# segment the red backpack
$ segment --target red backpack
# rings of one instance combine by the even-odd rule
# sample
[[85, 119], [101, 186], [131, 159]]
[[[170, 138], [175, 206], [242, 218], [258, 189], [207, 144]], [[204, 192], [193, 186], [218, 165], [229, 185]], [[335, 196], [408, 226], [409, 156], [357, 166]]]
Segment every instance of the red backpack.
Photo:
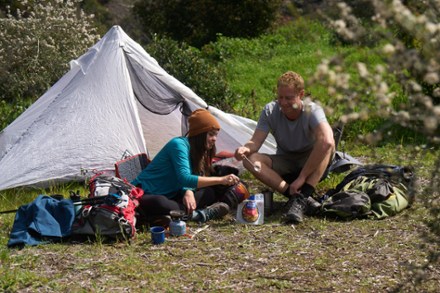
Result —
[[135, 209], [139, 204], [138, 200], [143, 196], [143, 190], [134, 186], [127, 181], [120, 178], [99, 173], [91, 178], [89, 184], [89, 197], [80, 201], [82, 206], [77, 213], [75, 221], [72, 227], [72, 235], [96, 236], [99, 235], [112, 239], [129, 239], [135, 236], [136, 230], [136, 224]]

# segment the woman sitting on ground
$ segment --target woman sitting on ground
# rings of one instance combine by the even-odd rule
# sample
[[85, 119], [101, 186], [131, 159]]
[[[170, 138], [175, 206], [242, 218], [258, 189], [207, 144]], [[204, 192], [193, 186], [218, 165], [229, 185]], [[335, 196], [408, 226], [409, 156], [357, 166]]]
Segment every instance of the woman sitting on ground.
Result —
[[146, 217], [149, 223], [154, 225], [161, 224], [165, 226], [169, 224], [170, 210], [185, 210], [189, 219], [198, 222], [204, 222], [222, 217], [229, 213], [230, 207], [223, 202], [219, 202], [215, 190], [211, 186], [219, 185], [230, 186], [239, 183], [239, 178], [233, 174], [220, 177], [211, 176], [211, 163], [216, 150], [215, 144], [220, 128], [220, 124], [210, 112], [204, 109], [198, 109], [193, 112], [189, 118], [189, 130], [186, 136], [173, 138], [164, 146], [144, 170], [131, 183], [143, 189], [145, 194], [141, 199], [138, 209], [140, 215]]

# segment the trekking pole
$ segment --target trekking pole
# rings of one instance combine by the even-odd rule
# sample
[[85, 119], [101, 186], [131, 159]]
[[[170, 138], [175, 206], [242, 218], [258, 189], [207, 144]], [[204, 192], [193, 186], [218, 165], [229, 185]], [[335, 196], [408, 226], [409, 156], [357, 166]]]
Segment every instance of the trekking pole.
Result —
[[91, 204], [95, 204], [104, 203], [107, 197], [108, 196], [100, 196], [98, 197], [86, 198], [78, 200], [79, 201], [73, 201], [73, 204], [76, 205]]
[[[105, 203], [109, 201], [109, 196], [107, 195], [103, 196], [101, 196], [90, 198], [81, 199], [76, 201], [72, 201], [74, 206], [88, 204], [98, 204]], [[0, 214], [3, 214], [14, 213], [18, 211], [18, 209], [12, 209], [14, 210], [10, 210], [0, 211]]]
[[18, 209], [16, 209], [12, 210], [0, 211], [0, 214], [14, 213], [18, 211]]
[[74, 201], [73, 202], [74, 205], [81, 205], [92, 204], [90, 205], [98, 204], [102, 204], [104, 203], [108, 204], [113, 205], [117, 204], [120, 200], [121, 196], [117, 194], [109, 194], [107, 195], [94, 197], [82, 199]]

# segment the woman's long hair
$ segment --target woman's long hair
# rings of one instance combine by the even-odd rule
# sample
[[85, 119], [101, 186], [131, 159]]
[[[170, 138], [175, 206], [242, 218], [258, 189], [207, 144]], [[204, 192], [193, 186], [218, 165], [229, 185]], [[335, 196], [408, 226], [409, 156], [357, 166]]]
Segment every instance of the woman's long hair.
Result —
[[207, 137], [208, 132], [205, 132], [188, 138], [190, 146], [190, 157], [193, 173], [198, 175], [205, 176], [209, 176], [211, 173], [211, 163], [214, 156], [216, 152], [216, 147], [214, 146], [209, 151], [206, 147]]

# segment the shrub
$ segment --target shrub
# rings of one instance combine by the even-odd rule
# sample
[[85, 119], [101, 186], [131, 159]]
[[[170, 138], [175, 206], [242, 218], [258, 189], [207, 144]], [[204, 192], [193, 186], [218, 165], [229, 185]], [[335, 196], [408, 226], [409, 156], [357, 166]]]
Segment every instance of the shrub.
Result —
[[[95, 43], [99, 36], [95, 34], [95, 29], [92, 24], [92, 16], [87, 16], [78, 7], [79, 0], [56, 0], [33, 4], [32, 8], [28, 7], [24, 10], [17, 10], [15, 17], [9, 12], [6, 18], [0, 18], [0, 97], [6, 101], [12, 103], [16, 100], [27, 98], [36, 99], [67, 71], [69, 61], [83, 53], [86, 49]], [[28, 4], [25, 0], [19, 0], [23, 8]]]
[[14, 120], [28, 107], [32, 104], [32, 100], [26, 99], [28, 100], [17, 99], [13, 103], [9, 103], [4, 100], [0, 100], [0, 130], [3, 129], [10, 124], [10, 122]]
[[225, 111], [231, 111], [231, 107], [235, 102], [235, 98], [229, 89], [224, 77], [224, 73], [213, 64], [209, 62], [204, 58], [199, 50], [184, 43], [180, 44], [175, 41], [165, 37], [160, 38], [156, 36], [146, 49], [158, 62], [166, 71], [191, 89], [209, 104]]
[[167, 36], [178, 41], [182, 41], [199, 48], [208, 43], [216, 40], [218, 34], [233, 37], [242, 37], [247, 38], [257, 36], [266, 31], [272, 24], [276, 18], [277, 12], [281, 2], [280, 0], [247, 0], [233, 1], [199, 0], [186, 1], [174, 0], [159, 1], [151, 0], [139, 0], [134, 7], [134, 13], [139, 16], [145, 28], [149, 31], [152, 36], [155, 33]]

